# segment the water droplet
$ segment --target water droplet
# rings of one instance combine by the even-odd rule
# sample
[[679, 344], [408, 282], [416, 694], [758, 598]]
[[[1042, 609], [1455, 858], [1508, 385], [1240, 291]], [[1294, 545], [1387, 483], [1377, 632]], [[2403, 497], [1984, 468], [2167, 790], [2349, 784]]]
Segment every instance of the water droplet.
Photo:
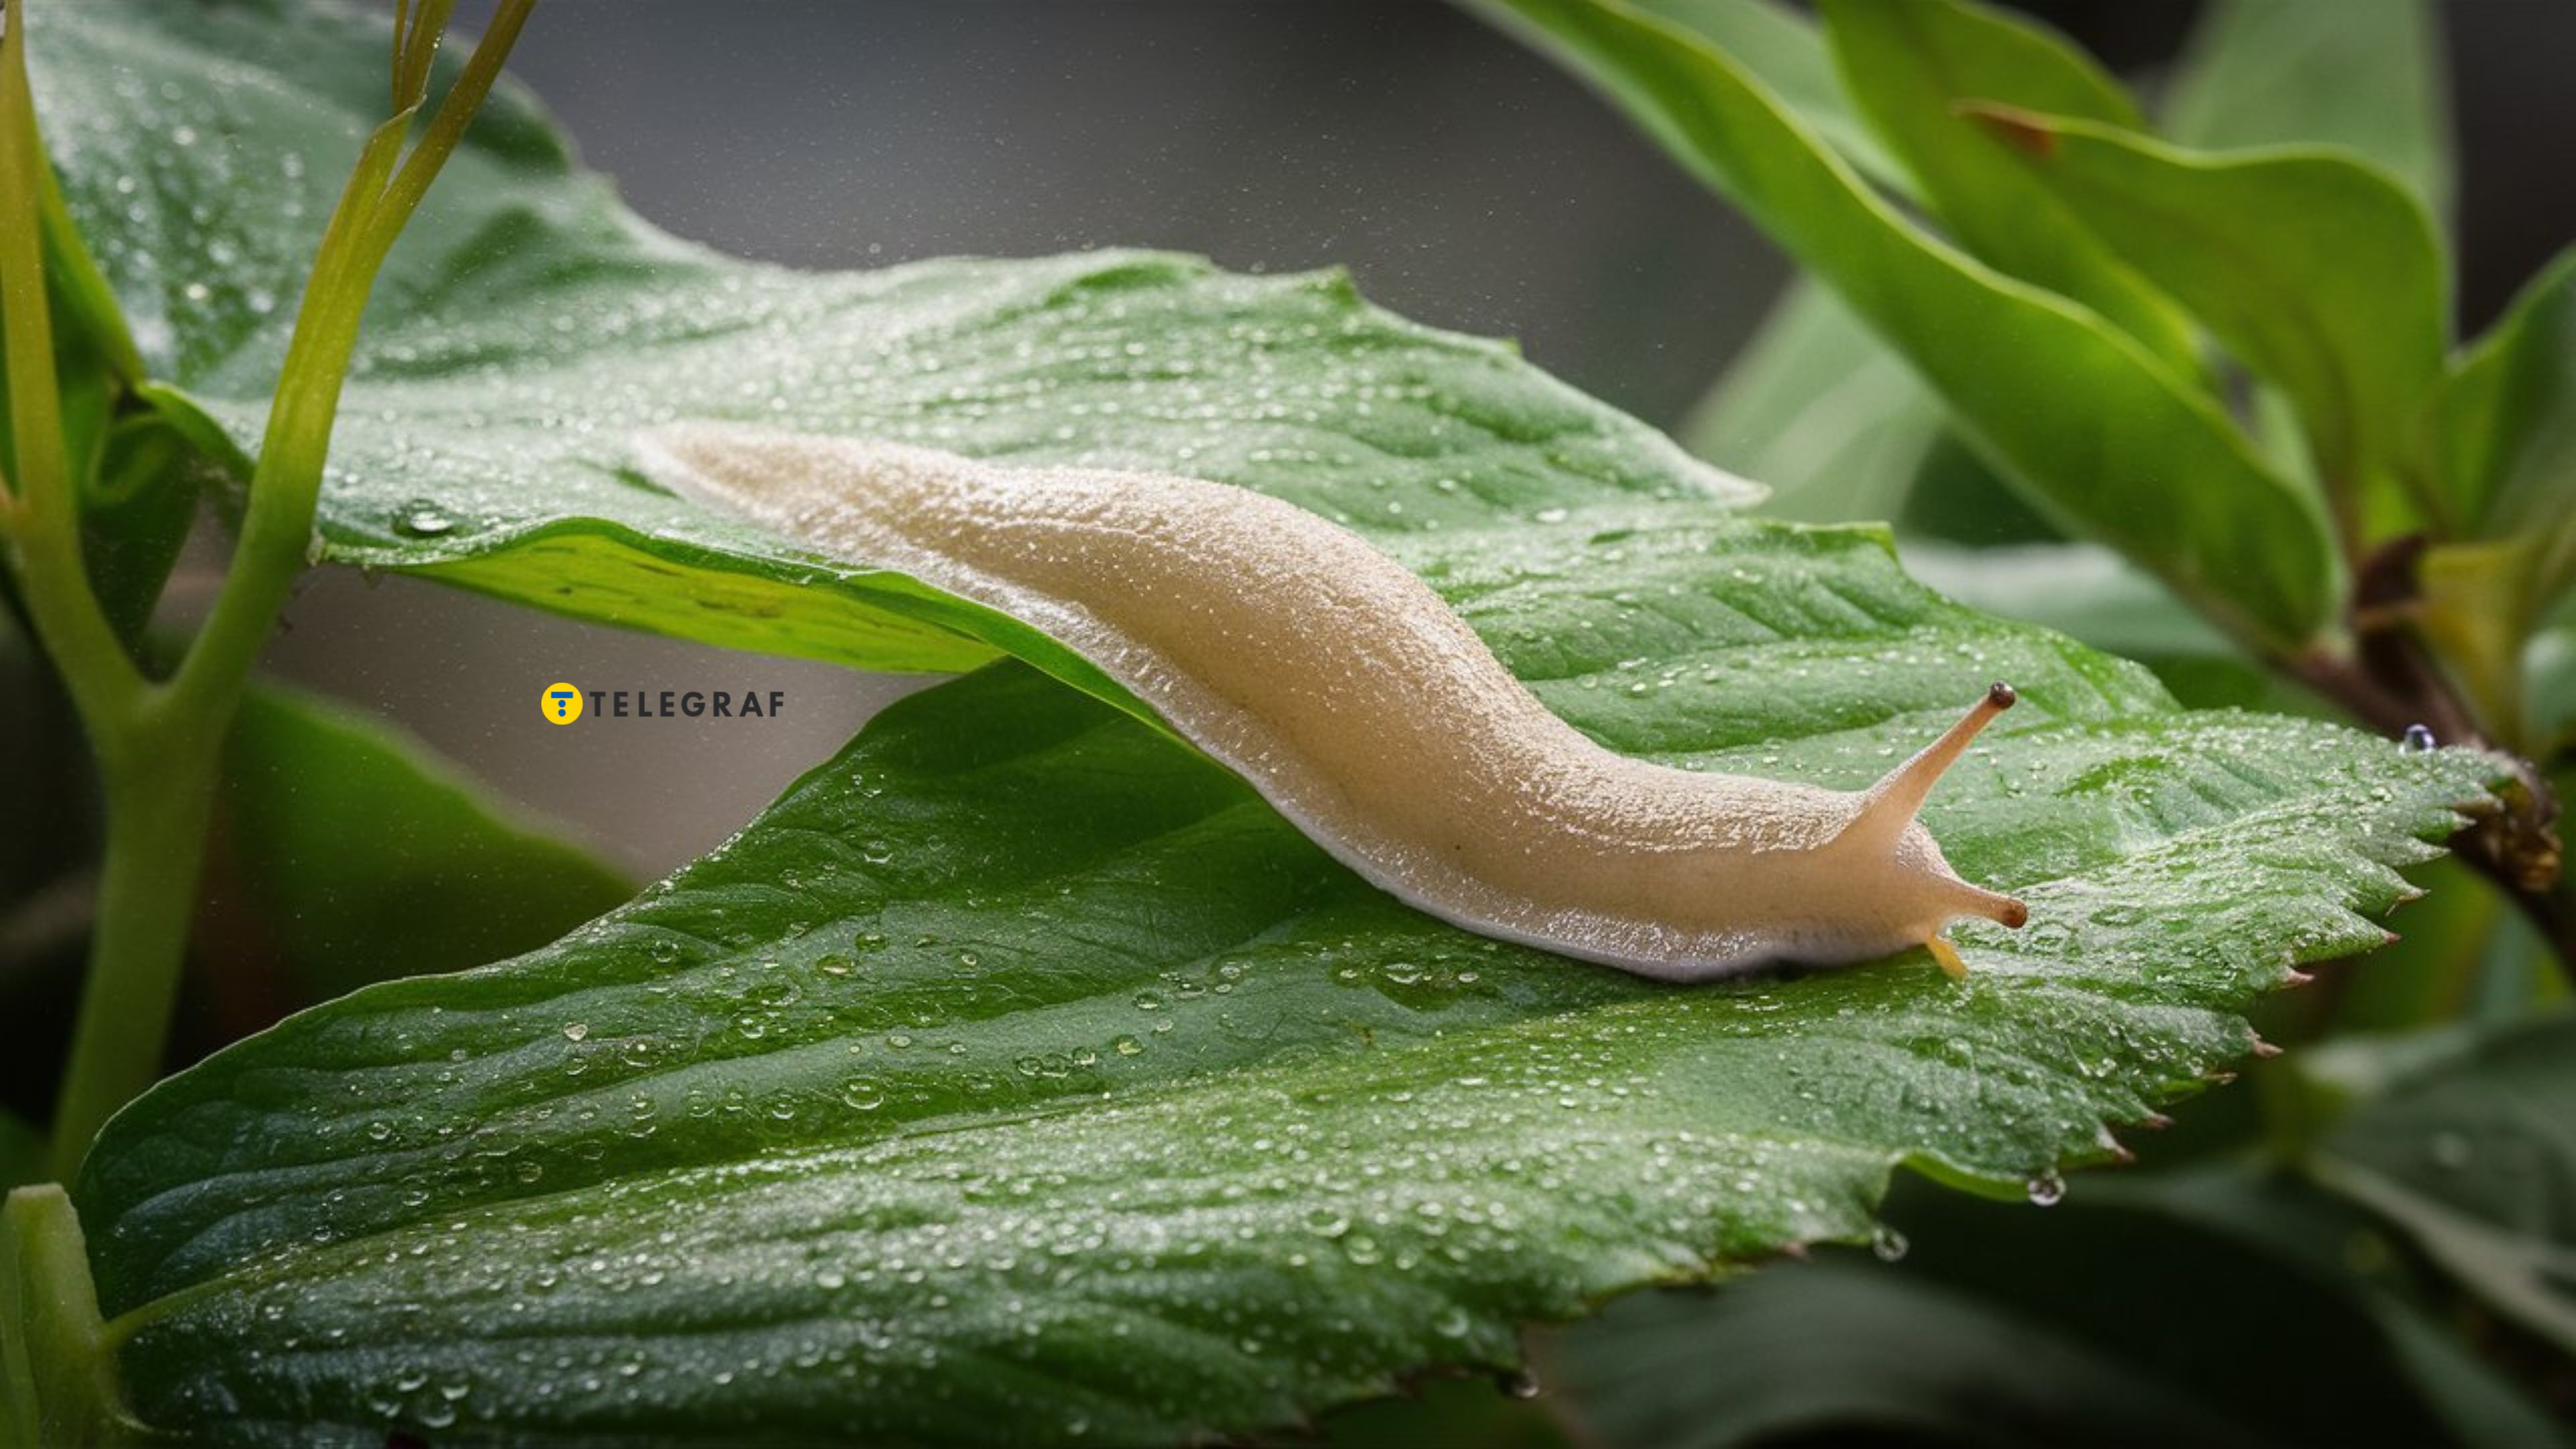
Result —
[[416, 499], [397, 510], [394, 522], [398, 531], [412, 537], [435, 537], [455, 531], [457, 520], [433, 500]]
[[565, 1039], [572, 1042], [581, 1042], [587, 1037], [589, 1029], [586, 1023], [575, 1022], [566, 1024], [562, 1029], [562, 1034]]
[[1872, 1254], [1883, 1262], [1895, 1263], [1902, 1260], [1910, 1249], [1910, 1243], [1904, 1234], [1890, 1225], [1881, 1222], [1874, 1227], [1871, 1242]]
[[2065, 1184], [2059, 1173], [2052, 1169], [2027, 1181], [2026, 1190], [2028, 1200], [2035, 1205], [2043, 1207], [2052, 1206], [2062, 1200], [2065, 1192]]
[[2433, 731], [2424, 724], [2418, 723], [2407, 726], [2400, 747], [2406, 754], [2425, 754], [2437, 749], [2438, 741]]

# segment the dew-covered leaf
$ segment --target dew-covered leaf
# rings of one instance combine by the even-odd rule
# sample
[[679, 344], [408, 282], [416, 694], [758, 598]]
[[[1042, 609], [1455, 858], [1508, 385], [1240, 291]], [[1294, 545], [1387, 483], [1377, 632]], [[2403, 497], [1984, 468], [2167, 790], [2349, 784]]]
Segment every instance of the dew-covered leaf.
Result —
[[[1552, 380], [1504, 345], [1424, 329], [1366, 305], [1341, 276], [1230, 277], [1186, 256], [1098, 252], [1027, 261], [950, 260], [867, 273], [809, 274], [722, 258], [659, 233], [622, 208], [603, 180], [574, 170], [531, 100], [505, 90], [386, 264], [342, 405], [318, 522], [323, 560], [426, 575], [560, 612], [722, 644], [895, 670], [958, 670], [1011, 652], [1114, 698], [1116, 686], [1030, 630], [902, 579], [829, 559], [674, 499], [631, 471], [629, 433], [676, 417], [720, 417], [926, 444], [985, 457], [1153, 468], [1261, 488], [1380, 533], [1420, 532], [1582, 501], [1679, 496], [1751, 499], [1757, 491], [1694, 460], [1653, 430]], [[381, 75], [385, 17], [302, 0], [238, 6], [40, 6], [32, 45], [43, 121], [70, 199], [154, 369], [218, 422], [232, 448], [254, 448], [292, 321], [293, 299], [339, 183], [382, 102]]]
[[[1365, 307], [1334, 279], [1244, 280], [1162, 256], [953, 263], [825, 278], [746, 267], [675, 246], [623, 216], [515, 99], [452, 170], [381, 292], [325, 499], [325, 553], [698, 638], [877, 664], [964, 666], [1007, 648], [1080, 683], [1078, 662], [1023, 628], [691, 511], [622, 471], [629, 424], [699, 411], [894, 436], [997, 457], [1143, 464], [1257, 486], [1350, 521], [1436, 588], [1555, 712], [1611, 747], [1668, 762], [1856, 787], [1946, 724], [1988, 678], [2012, 679], [2026, 701], [1940, 791], [1927, 818], [1961, 872], [2029, 899], [2031, 927], [1959, 931], [1972, 976], [1954, 986], [1919, 952], [1844, 970], [1680, 990], [1456, 932], [1366, 887], [1223, 771], [1161, 730], [1010, 663], [901, 703], [725, 847], [561, 942], [475, 972], [375, 985], [220, 1053], [139, 1100], [95, 1144], [75, 1194], [128, 1395], [147, 1421], [214, 1443], [441, 1441], [1144, 1443], [1258, 1429], [1376, 1391], [1423, 1364], [1511, 1365], [1518, 1328], [1651, 1281], [1700, 1278], [1810, 1240], [1863, 1237], [1894, 1164], [2001, 1193], [2113, 1151], [2107, 1130], [2197, 1086], [2253, 1044], [2240, 1009], [2303, 961], [2368, 948], [2410, 862], [2478, 796], [2492, 764], [2294, 720], [2184, 712], [2138, 667], [1944, 601], [1899, 573], [1881, 532], [1746, 522], [1721, 477], [1498, 347], [1420, 330]], [[380, 34], [285, 0], [265, 6], [52, 8], [37, 47], [61, 169], [145, 350], [243, 441], [274, 363], [282, 292], [374, 89]]]
[[[2191, 1087], [2251, 1044], [2236, 1010], [2303, 960], [2375, 943], [2369, 921], [2488, 767], [2299, 721], [2168, 714], [2138, 676], [2037, 631], [1982, 620], [1903, 581], [1874, 540], [1726, 521], [1589, 517], [1412, 557], [1555, 704], [1585, 728], [1656, 757], [1857, 785], [1946, 711], [1961, 658], [2032, 682], [2027, 705], [1931, 817], [1961, 869], [2031, 900], [2031, 928], [1962, 932], [1973, 976], [1954, 988], [1920, 954], [1799, 978], [1680, 991], [1466, 935], [1413, 914], [1341, 870], [1230, 776], [1154, 729], [1013, 666], [899, 704], [726, 849], [561, 944], [478, 973], [384, 984], [293, 1020], [165, 1084], [111, 1124], [77, 1193], [138, 1410], [223, 1441], [454, 1428], [719, 1441], [757, 1423], [787, 1441], [1155, 1441], [1292, 1419], [1428, 1362], [1511, 1363], [1515, 1321], [1573, 1315], [1603, 1295], [1821, 1238], [1861, 1238], [1894, 1163], [2005, 1189], [2108, 1150], [2105, 1129]], [[1637, 629], [1666, 631], [1668, 665], [1620, 670]], [[1616, 607], [1627, 582], [1668, 599], [1651, 612]]]

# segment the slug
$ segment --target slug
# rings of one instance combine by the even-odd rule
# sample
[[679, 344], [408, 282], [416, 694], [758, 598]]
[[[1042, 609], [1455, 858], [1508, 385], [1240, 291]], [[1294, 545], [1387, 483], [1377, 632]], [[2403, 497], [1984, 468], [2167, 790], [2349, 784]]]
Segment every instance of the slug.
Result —
[[640, 434], [636, 458], [647, 478], [835, 558], [897, 571], [1030, 624], [1084, 656], [1256, 790], [1329, 854], [1404, 902], [1467, 929], [1661, 980], [1698, 982], [1776, 964], [1838, 965], [1924, 945], [1954, 978], [1966, 968], [1940, 932], [1963, 915], [2021, 926], [2025, 905], [1957, 877], [1916, 815], [1932, 785], [2015, 695], [2000, 682], [1941, 737], [1860, 793], [1659, 766], [1610, 752], [1551, 713], [1426, 584], [1355, 534], [1305, 510], [1243, 488], [1158, 474], [1005, 466], [910, 446], [694, 421]]

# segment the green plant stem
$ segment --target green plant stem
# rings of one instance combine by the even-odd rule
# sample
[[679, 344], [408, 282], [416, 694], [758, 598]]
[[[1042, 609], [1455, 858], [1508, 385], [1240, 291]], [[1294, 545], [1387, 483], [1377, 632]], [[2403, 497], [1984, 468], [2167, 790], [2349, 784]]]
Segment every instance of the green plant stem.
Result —
[[25, 64], [23, 0], [7, 0], [7, 42], [0, 50], [0, 342], [7, 354], [15, 490], [1, 514], [27, 612], [50, 655], [82, 661], [61, 671], [86, 727], [96, 732], [129, 713], [144, 684], [88, 588], [81, 553], [76, 495], [60, 415], [54, 344], [41, 241], [44, 163], [37, 139]]
[[60, 1185], [18, 1188], [0, 1207], [0, 1318], [16, 1331], [0, 1339], [0, 1443], [11, 1449], [45, 1449], [142, 1441], [146, 1431], [127, 1409], [106, 1325], [102, 1322], [78, 1217]]
[[85, 985], [55, 1116], [52, 1164], [59, 1180], [71, 1180], [91, 1139], [110, 1116], [157, 1078], [196, 896], [223, 732], [169, 712], [169, 697], [156, 690], [153, 705], [125, 729], [99, 763], [106, 790], [106, 843]]
[[196, 894], [222, 743], [250, 672], [306, 562], [336, 408], [374, 276], [490, 90], [535, 0], [504, 0], [463, 73], [407, 159], [401, 149], [425, 92], [450, 0], [404, 3], [397, 17], [392, 69], [396, 113], [370, 137], [326, 230], [289, 346], [230, 567], [209, 615], [168, 683], [153, 683], [137, 671], [99, 607], [83, 567], [78, 512], [63, 446], [39, 225], [46, 177], [23, 60], [23, 0], [7, 0], [9, 51], [0, 70], [0, 280], [20, 489], [5, 506], [12, 560], [39, 637], [70, 691], [92, 744], [106, 798], [107, 843], [87, 979], [54, 1120], [54, 1167], [68, 1180], [103, 1122], [158, 1076]]

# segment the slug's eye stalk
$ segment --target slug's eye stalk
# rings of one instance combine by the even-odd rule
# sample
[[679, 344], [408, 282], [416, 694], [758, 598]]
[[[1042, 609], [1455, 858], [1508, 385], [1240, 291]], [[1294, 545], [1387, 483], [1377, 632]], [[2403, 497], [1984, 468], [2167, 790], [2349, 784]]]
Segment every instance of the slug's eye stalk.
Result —
[[[1905, 830], [1913, 824], [1931, 789], [1990, 721], [2017, 702], [2017, 695], [2008, 683], [1992, 683], [1983, 698], [1939, 738], [1890, 772], [1862, 796], [1860, 806], [1838, 839], [1857, 848], [1894, 851]], [[1998, 906], [1982, 905], [1973, 912], [2001, 920]]]

